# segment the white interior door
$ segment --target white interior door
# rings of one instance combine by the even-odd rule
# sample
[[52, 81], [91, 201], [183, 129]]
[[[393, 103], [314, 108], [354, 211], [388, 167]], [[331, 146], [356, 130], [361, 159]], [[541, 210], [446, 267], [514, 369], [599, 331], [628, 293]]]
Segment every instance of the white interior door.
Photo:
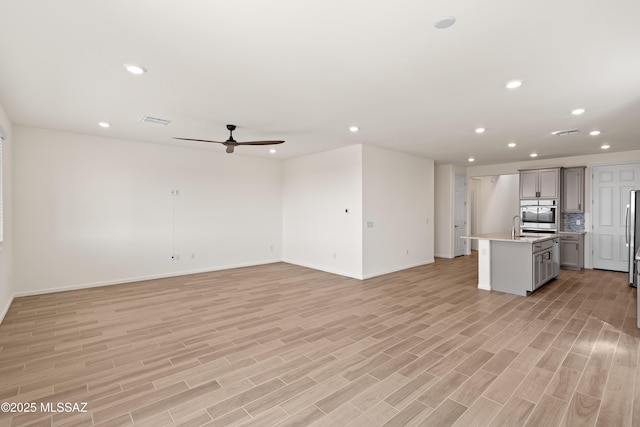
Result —
[[455, 179], [454, 190], [455, 194], [454, 201], [454, 256], [460, 256], [466, 254], [467, 239], [463, 239], [462, 236], [466, 235], [467, 211], [466, 205], [467, 185], [466, 176], [461, 174], [455, 174]]
[[640, 164], [623, 164], [617, 165], [596, 166], [592, 170], [591, 192], [592, 196], [592, 233], [591, 237], [592, 247], [592, 268], [620, 271], [628, 271], [629, 265], [628, 251], [625, 241], [625, 221], [626, 207], [630, 200], [630, 190], [640, 189]]

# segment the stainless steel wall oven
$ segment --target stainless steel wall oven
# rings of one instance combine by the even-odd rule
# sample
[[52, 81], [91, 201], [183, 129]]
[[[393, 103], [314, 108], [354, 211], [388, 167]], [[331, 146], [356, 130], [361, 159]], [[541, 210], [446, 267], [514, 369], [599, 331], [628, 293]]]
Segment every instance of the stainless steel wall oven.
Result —
[[521, 228], [523, 232], [530, 232], [553, 233], [558, 232], [558, 204], [556, 199], [551, 200], [521, 200], [520, 214], [521, 218]]

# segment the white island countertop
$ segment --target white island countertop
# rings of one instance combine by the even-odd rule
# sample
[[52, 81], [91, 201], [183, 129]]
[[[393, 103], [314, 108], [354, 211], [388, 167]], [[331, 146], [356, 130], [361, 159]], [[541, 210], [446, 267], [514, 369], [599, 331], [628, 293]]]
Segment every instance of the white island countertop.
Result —
[[501, 241], [525, 243], [531, 244], [555, 238], [560, 236], [560, 234], [550, 234], [552, 233], [544, 234], [524, 233], [521, 235], [513, 237], [508, 233], [488, 233], [486, 234], [463, 236], [461, 237], [463, 238], [479, 240], [486, 240]]

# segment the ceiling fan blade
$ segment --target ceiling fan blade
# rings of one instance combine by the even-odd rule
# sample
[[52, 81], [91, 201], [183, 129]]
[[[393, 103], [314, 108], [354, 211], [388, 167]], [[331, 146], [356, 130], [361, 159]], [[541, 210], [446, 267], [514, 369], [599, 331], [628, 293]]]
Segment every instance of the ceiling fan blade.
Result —
[[234, 151], [234, 149], [235, 145], [227, 145], [226, 152], [229, 153], [233, 153]]
[[282, 140], [274, 140], [272, 141], [255, 141], [239, 142], [236, 144], [241, 145], [267, 145], [280, 144], [286, 142]]
[[215, 143], [225, 144], [227, 142], [216, 141], [199, 139], [185, 138], [173, 137], [173, 139], [183, 140], [190, 141], [202, 142]]

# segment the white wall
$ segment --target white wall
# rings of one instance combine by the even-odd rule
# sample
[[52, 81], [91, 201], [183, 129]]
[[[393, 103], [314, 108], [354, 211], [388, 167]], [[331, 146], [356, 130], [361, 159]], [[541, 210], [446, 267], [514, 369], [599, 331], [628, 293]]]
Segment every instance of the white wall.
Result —
[[362, 278], [363, 253], [362, 236], [362, 145], [356, 145], [284, 161], [283, 170], [283, 261], [356, 278]]
[[12, 177], [12, 154], [13, 138], [12, 125], [2, 106], [0, 104], [0, 124], [7, 134], [7, 139], [3, 142], [2, 161], [3, 209], [4, 235], [4, 241], [0, 248], [0, 321], [1, 323], [13, 299], [15, 288], [13, 277], [13, 243], [12, 210], [13, 208], [12, 195], [13, 182]]
[[482, 177], [477, 179], [475, 212], [476, 226], [476, 234], [499, 233], [510, 233], [512, 220], [515, 215], [519, 215], [519, 174], [511, 174], [498, 176]]
[[434, 164], [433, 160], [370, 146], [363, 146], [363, 213], [364, 231], [363, 242], [364, 250], [363, 277], [370, 277], [433, 262], [434, 258]]
[[[214, 152], [14, 126], [14, 273], [16, 293], [20, 295], [131, 281], [277, 261], [281, 259], [282, 211], [280, 162], [274, 160], [235, 156]], [[170, 195], [173, 188], [181, 193], [177, 198]], [[172, 254], [180, 254], [180, 260], [171, 260]]]

